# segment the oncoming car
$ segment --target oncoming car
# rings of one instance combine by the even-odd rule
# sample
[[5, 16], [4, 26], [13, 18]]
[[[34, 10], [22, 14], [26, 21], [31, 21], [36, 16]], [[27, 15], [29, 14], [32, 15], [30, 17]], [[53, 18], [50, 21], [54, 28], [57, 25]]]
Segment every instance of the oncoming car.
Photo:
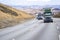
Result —
[[39, 13], [37, 16], [38, 21], [39, 20], [42, 20], [43, 19], [41, 14]]

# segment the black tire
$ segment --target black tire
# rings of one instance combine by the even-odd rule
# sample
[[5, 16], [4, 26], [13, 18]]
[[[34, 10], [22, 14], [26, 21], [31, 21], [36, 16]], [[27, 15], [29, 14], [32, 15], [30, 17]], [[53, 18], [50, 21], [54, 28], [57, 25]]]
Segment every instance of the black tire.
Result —
[[44, 23], [49, 23], [46, 21], [44, 21]]
[[40, 20], [39, 18], [38, 20]]
[[53, 22], [52, 20], [51, 22]]

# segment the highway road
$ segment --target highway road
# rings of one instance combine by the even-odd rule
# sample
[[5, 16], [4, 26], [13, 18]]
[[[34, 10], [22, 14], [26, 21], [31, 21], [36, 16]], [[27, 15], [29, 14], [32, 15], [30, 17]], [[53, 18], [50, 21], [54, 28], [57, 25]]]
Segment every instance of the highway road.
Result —
[[54, 22], [52, 23], [43, 23], [43, 20], [41, 20], [33, 19], [27, 22], [20, 24], [17, 25], [13, 27], [3, 28], [5, 29], [0, 29], [0, 40], [59, 40], [60, 30], [60, 19], [58, 18], [53, 18]]

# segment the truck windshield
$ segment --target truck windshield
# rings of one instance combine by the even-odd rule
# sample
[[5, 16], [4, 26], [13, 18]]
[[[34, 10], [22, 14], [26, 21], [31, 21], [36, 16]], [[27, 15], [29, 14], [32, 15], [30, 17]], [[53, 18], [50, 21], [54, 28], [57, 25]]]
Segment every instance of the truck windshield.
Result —
[[45, 13], [45, 16], [51, 16], [51, 13]]

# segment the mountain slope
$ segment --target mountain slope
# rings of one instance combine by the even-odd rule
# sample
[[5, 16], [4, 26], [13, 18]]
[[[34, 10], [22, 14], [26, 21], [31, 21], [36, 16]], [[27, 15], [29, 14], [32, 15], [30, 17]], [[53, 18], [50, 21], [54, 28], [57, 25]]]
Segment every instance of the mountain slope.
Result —
[[20, 23], [21, 21], [25, 21], [24, 20], [33, 18], [33, 16], [28, 14], [29, 13], [23, 12], [25, 11], [18, 10], [9, 6], [5, 5], [0, 3], [0, 28], [2, 28], [14, 25]]
[[60, 13], [59, 13], [55, 15], [54, 16], [54, 17], [59, 18], [60, 18]]

